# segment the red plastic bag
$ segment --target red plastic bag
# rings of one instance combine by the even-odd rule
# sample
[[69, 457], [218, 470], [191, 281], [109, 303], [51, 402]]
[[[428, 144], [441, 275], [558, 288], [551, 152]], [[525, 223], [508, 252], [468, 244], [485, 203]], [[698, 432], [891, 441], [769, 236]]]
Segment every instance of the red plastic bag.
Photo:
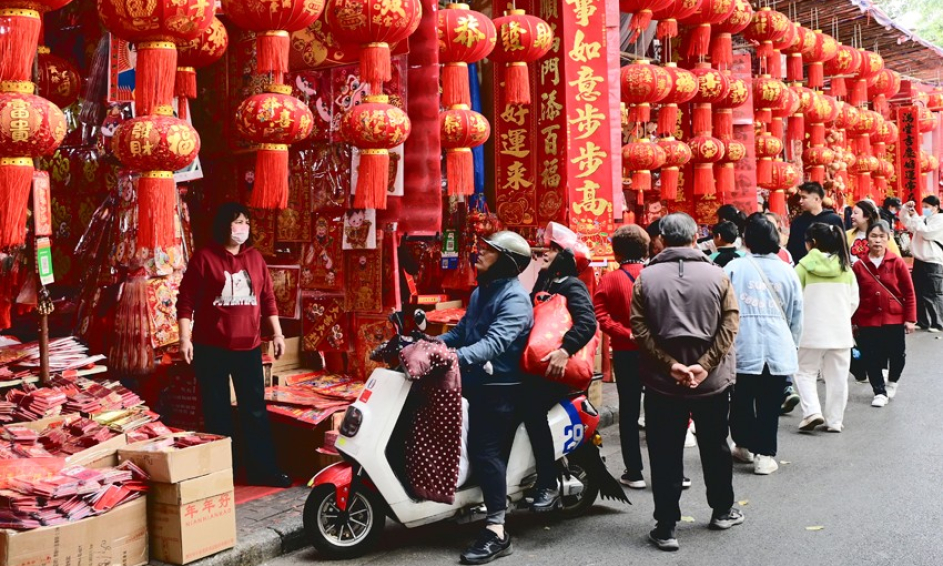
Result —
[[561, 347], [564, 335], [572, 328], [572, 318], [568, 310], [566, 298], [559, 294], [539, 293], [535, 299], [534, 322], [522, 359], [522, 369], [528, 373], [542, 376], [565, 384], [574, 390], [581, 391], [586, 389], [592, 379], [595, 353], [598, 345], [598, 334], [593, 337], [588, 344], [569, 359], [563, 377], [556, 379], [545, 377], [549, 363], [540, 361], [553, 351]]

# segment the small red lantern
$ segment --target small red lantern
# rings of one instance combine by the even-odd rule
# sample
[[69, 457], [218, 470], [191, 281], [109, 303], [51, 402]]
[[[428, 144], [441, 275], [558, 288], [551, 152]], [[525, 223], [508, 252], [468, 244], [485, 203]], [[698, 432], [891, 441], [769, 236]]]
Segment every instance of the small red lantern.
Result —
[[870, 156], [871, 148], [870, 134], [876, 129], [876, 121], [878, 115], [874, 112], [864, 109], [859, 109], [859, 119], [849, 130], [852, 137], [856, 138], [857, 153]]
[[494, 23], [486, 16], [478, 12], [470, 10], [468, 4], [448, 4], [447, 9], [439, 10], [437, 14], [437, 28], [439, 51], [439, 62], [444, 64], [442, 74], [442, 104], [446, 107], [462, 104], [470, 105], [468, 64], [477, 62], [489, 55], [496, 45], [496, 29]]
[[38, 52], [38, 93], [61, 108], [68, 107], [78, 99], [81, 87], [81, 79], [77, 70], [66, 60], [50, 53], [48, 47], [40, 46]]
[[719, 24], [729, 18], [735, 8], [734, 0], [702, 0], [699, 8], [688, 17], [678, 19], [682, 24], [691, 28], [687, 33], [682, 46], [682, 52], [687, 59], [692, 60], [708, 55], [712, 25]]
[[750, 92], [743, 79], [731, 78], [728, 93], [722, 100], [712, 105], [713, 113], [713, 133], [719, 138], [725, 141], [733, 137], [733, 109], [738, 108], [744, 104], [749, 98]]
[[892, 122], [887, 120], [883, 120], [880, 125], [878, 132], [871, 137], [875, 156], [881, 158], [885, 157], [887, 145], [891, 145], [896, 144], [899, 135], [899, 131], [896, 125]]
[[138, 245], [143, 248], [168, 250], [174, 243], [175, 237], [174, 211], [176, 204], [176, 193], [173, 172], [188, 166], [197, 157], [200, 147], [200, 138], [194, 128], [184, 121], [169, 115], [149, 115], [125, 121], [116, 130], [111, 143], [116, 157], [127, 167], [141, 173], [138, 183]]
[[725, 147], [724, 158], [715, 164], [715, 174], [717, 191], [724, 195], [728, 195], [732, 193], [735, 185], [735, 164], [741, 160], [746, 156], [747, 150], [745, 144], [739, 141], [731, 139], [723, 140]]
[[810, 174], [810, 180], [821, 183], [825, 181], [825, 168], [833, 163], [835, 159], [835, 155], [834, 151], [827, 147], [822, 145], [818, 145], [806, 149], [803, 153], [803, 161]]
[[692, 114], [692, 122], [693, 132], [697, 134], [711, 131], [712, 124], [711, 113], [711, 105], [722, 101], [728, 94], [730, 87], [730, 80], [724, 73], [712, 68], [706, 63], [699, 63], [692, 71], [698, 80], [698, 91], [691, 100], [694, 106]]
[[474, 191], [473, 159], [471, 148], [481, 146], [490, 137], [490, 125], [484, 116], [471, 110], [465, 105], [457, 105], [440, 114], [439, 121], [441, 144], [446, 153], [447, 183], [448, 195], [471, 195]]
[[769, 183], [771, 178], [773, 158], [779, 157], [783, 150], [783, 144], [781, 140], [773, 136], [768, 132], [764, 132], [756, 137], [755, 144], [757, 163], [757, 184]]
[[715, 181], [713, 173], [713, 164], [718, 162], [724, 158], [725, 147], [722, 141], [709, 135], [700, 134], [687, 141], [692, 153], [691, 161], [694, 165], [694, 195], [710, 195], [715, 193]]
[[876, 111], [882, 114], [888, 110], [888, 100], [898, 94], [901, 88], [901, 77], [899, 73], [887, 68], [883, 68], [878, 74], [875, 79], [873, 84], [868, 89], [868, 94], [872, 101], [872, 108]]
[[754, 16], [753, 8], [747, 0], [733, 0], [734, 8], [729, 17], [712, 27], [713, 36], [710, 48], [712, 66], [719, 69], [729, 69], [733, 62], [732, 35], [740, 33], [749, 26]]
[[860, 119], [861, 112], [855, 107], [848, 103], [842, 103], [841, 106], [839, 115], [836, 121], [836, 128], [843, 130], [852, 131]]
[[497, 31], [497, 43], [489, 59], [505, 64], [504, 84], [505, 88], [505, 102], [509, 104], [530, 104], [531, 99], [527, 64], [538, 60], [546, 55], [552, 46], [554, 35], [552, 28], [544, 20], [527, 14], [522, 10], [509, 10], [504, 17], [493, 20]]
[[927, 133], [932, 131], [938, 126], [938, 120], [935, 114], [926, 108], [921, 108], [919, 114], [919, 119], [918, 126], [920, 133]]
[[799, 107], [789, 120], [787, 135], [787, 139], [791, 141], [800, 141], [804, 139], [805, 135], [805, 116], [814, 101], [817, 94], [811, 89], [797, 85], [794, 85], [789, 88], [794, 91], [799, 100]]
[[674, 38], [678, 36], [678, 20], [682, 20], [689, 17], [699, 10], [704, 0], [678, 0], [662, 9], [653, 11], [652, 19], [658, 21], [656, 29], [656, 37], [663, 41]]
[[669, 135], [673, 133], [676, 126], [678, 113], [678, 105], [689, 101], [696, 95], [699, 85], [697, 77], [690, 71], [678, 68], [675, 63], [666, 63], [664, 69], [671, 76], [672, 88], [666, 96], [661, 101], [662, 105], [658, 117], [658, 133], [662, 135]]
[[780, 80], [771, 78], [769, 75], [763, 75], [753, 80], [753, 104], [757, 120], [767, 124], [771, 121], [772, 115], [772, 110], [779, 107], [782, 103], [784, 92], [787, 88], [785, 84]]
[[811, 35], [811, 31], [797, 23], [791, 23], [794, 30], [794, 34], [793, 41], [787, 46], [783, 46], [781, 50], [787, 57], [787, 80], [792, 83], [801, 83], [803, 80], [803, 56], [802, 51], [807, 33]]
[[637, 60], [622, 69], [621, 74], [622, 102], [631, 105], [629, 120], [633, 122], [641, 122], [646, 123], [650, 121], [650, 112], [651, 104], [663, 100], [673, 89], [672, 74], [663, 68], [656, 65], [651, 65], [645, 60]]
[[619, 8], [621, 12], [630, 13], [632, 17], [629, 24], [630, 34], [628, 41], [633, 42], [642, 32], [648, 28], [653, 18], [653, 12], [665, 10], [675, 4], [675, 0], [619, 0]]
[[410, 133], [411, 127], [410, 120], [403, 110], [389, 104], [389, 97], [385, 95], [366, 96], [363, 103], [353, 107], [343, 116], [342, 131], [346, 138], [361, 151], [358, 179], [354, 204], [355, 208], [365, 208], [386, 209], [389, 162], [389, 150], [405, 142]]
[[135, 110], [138, 117], [153, 113], [157, 107], [170, 106], [172, 102], [177, 58], [175, 41], [184, 41], [196, 38], [211, 24], [215, 11], [214, 6], [205, 0], [156, 0], [145, 3], [130, 3], [126, 0], [98, 0], [97, 4], [99, 16], [103, 25], [116, 36], [135, 45], [137, 52], [135, 99]]
[[943, 91], [936, 90], [928, 94], [927, 107], [929, 110], [934, 112], [943, 111]]
[[881, 169], [880, 163], [878, 159], [869, 155], [858, 155], [854, 168], [856, 174], [857, 188], [856, 199], [861, 200], [871, 198], [872, 194], [872, 180], [871, 173]]
[[177, 42], [178, 60], [175, 81], [175, 94], [178, 99], [178, 107], [179, 115], [182, 119], [186, 119], [188, 106], [187, 99], [195, 99], [197, 95], [196, 70], [208, 66], [221, 58], [228, 46], [228, 34], [225, 27], [220, 20], [214, 17], [211, 24], [196, 38], [190, 40]]
[[627, 174], [631, 175], [632, 189], [639, 191], [639, 198], [641, 202], [643, 192], [651, 189], [651, 171], [659, 168], [665, 163], [666, 155], [664, 149], [657, 144], [646, 139], [627, 143], [622, 149], [622, 155], [624, 175]]
[[799, 50], [802, 38], [799, 34], [800, 26], [790, 21], [786, 32], [780, 40], [773, 42], [773, 48], [774, 52], [773, 56], [767, 59], [768, 73], [774, 78], [779, 79], [783, 79], [782, 61], [781, 55], [786, 50]]
[[770, 211], [776, 214], [783, 215], [786, 213], [785, 201], [785, 192], [796, 186], [801, 178], [798, 170], [793, 164], [782, 161], [775, 161], [773, 165], [770, 182], [764, 185], [759, 185], [770, 191], [769, 201]]
[[309, 136], [313, 127], [313, 115], [307, 105], [290, 95], [292, 90], [290, 86], [273, 84], [266, 87], [265, 92], [249, 97], [241, 103], [236, 112], [236, 128], [243, 137], [260, 145], [256, 155], [255, 180], [249, 206], [261, 209], [283, 209], [287, 206], [289, 169], [288, 162], [288, 145], [301, 141]]
[[803, 51], [804, 60], [808, 63], [808, 87], [815, 89], [821, 89], [824, 85], [824, 64], [838, 56], [839, 44], [832, 36], [822, 33], [821, 30], [814, 30], [811, 34], [807, 34], [804, 46], [808, 46], [811, 42], [811, 48]]
[[877, 78], [879, 74], [884, 68], [884, 62], [882, 57], [876, 53], [860, 49], [862, 60], [855, 74], [855, 83], [850, 98], [850, 102], [856, 106], [860, 106], [866, 103], [868, 86]]
[[837, 56], [831, 60], [825, 63], [824, 72], [831, 76], [830, 91], [831, 95], [837, 97], [845, 97], [848, 93], [845, 81], [845, 75], [853, 75], [857, 73], [860, 67], [862, 60], [861, 52], [857, 48], [839, 44], [839, 50]]
[[786, 15], [780, 12], [772, 10], [767, 6], [755, 13], [750, 25], [743, 32], [743, 37], [757, 44], [756, 52], [758, 57], [764, 60], [770, 59], [774, 55], [773, 43], [780, 41], [786, 36], [792, 23]]
[[677, 197], [677, 191], [680, 168], [687, 164], [691, 160], [692, 154], [690, 147], [685, 143], [677, 140], [670, 136], [666, 138], [660, 139], [657, 143], [665, 153], [665, 161], [661, 169], [660, 176], [660, 195], [663, 200], [674, 201]]
[[0, 202], [3, 211], [0, 215], [0, 249], [20, 245], [24, 242], [28, 204], [33, 173], [33, 159], [53, 153], [65, 137], [66, 131], [65, 117], [61, 110], [49, 101], [32, 94], [33, 84], [28, 82], [4, 82], [3, 87], [6, 92], [0, 93]]
[[780, 105], [772, 110], [772, 119], [770, 127], [770, 131], [773, 136], [781, 139], [785, 139], [785, 129], [783, 125], [783, 120], [791, 117], [799, 110], [801, 103], [798, 93], [793, 88], [785, 88]]

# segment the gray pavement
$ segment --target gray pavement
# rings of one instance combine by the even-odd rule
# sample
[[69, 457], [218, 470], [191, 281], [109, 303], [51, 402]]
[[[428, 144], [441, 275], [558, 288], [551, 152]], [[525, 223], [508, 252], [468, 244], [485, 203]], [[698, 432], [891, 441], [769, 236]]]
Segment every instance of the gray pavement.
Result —
[[[921, 332], [908, 339], [908, 362], [896, 400], [883, 409], [870, 408], [871, 388], [852, 381], [844, 433], [798, 433], [799, 410], [780, 420], [780, 470], [771, 476], [754, 476], [750, 466], [735, 463], [734, 488], [747, 522], [723, 533], [706, 529], [710, 517], [696, 448], [685, 450], [685, 467], [695, 485], [682, 496], [682, 513], [689, 522], [679, 524], [680, 553], [661, 553], [646, 541], [653, 509], [650, 489], [630, 492], [634, 506], [600, 502], [585, 517], [575, 520], [543, 519], [521, 511], [510, 515], [508, 526], [514, 540], [514, 555], [495, 561], [502, 566], [545, 564], [692, 565], [890, 565], [937, 566], [943, 564], [943, 490], [940, 486], [943, 449], [940, 413], [943, 388], [940, 335]], [[444, 523], [410, 530], [388, 522], [380, 547], [364, 558], [337, 564], [399, 566], [458, 564], [458, 554], [481, 526]], [[314, 562], [327, 565], [312, 548], [305, 548], [266, 562], [270, 566], [299, 566]], [[609, 470], [622, 473], [617, 426], [604, 429]], [[612, 393], [607, 385], [607, 402]]]

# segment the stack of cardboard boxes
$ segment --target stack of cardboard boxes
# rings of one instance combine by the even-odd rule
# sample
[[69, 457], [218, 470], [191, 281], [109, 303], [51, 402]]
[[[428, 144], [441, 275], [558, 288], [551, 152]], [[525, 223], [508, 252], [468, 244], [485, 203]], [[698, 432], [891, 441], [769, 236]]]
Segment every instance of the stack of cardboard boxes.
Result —
[[[236, 542], [236, 516], [230, 439], [224, 438], [204, 444], [182, 448], [159, 448], [161, 438], [128, 445], [117, 453], [120, 461], [130, 460], [150, 474], [152, 482], [148, 497], [147, 508], [151, 557], [169, 563], [183, 565], [233, 547]], [[173, 436], [194, 436], [193, 432]]]

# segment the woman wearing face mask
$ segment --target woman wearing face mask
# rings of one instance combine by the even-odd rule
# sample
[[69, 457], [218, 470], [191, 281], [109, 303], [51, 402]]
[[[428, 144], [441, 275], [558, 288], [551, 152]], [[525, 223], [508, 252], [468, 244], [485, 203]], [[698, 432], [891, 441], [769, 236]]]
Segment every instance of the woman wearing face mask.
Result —
[[940, 332], [943, 328], [943, 216], [940, 212], [940, 201], [938, 197], [930, 195], [922, 199], [922, 216], [918, 213], [914, 202], [907, 202], [901, 212], [901, 219], [906, 229], [914, 234], [911, 247], [914, 258], [912, 276], [917, 299], [917, 326], [932, 332]]
[[200, 385], [206, 432], [232, 437], [234, 432], [229, 385], [230, 375], [235, 390], [242, 433], [248, 483], [255, 485], [289, 487], [291, 479], [277, 468], [265, 403], [261, 347], [261, 322], [266, 318], [271, 329], [276, 359], [284, 352], [285, 342], [278, 317], [271, 277], [261, 253], [251, 246], [249, 211], [242, 204], [231, 202], [219, 206], [213, 224], [212, 243], [196, 252], [190, 260], [180, 287], [177, 303], [181, 357], [192, 366]]
[[[852, 227], [846, 233], [853, 264], [869, 255], [869, 242], [866, 234], [871, 226], [881, 218], [878, 210], [874, 203], [868, 200], [861, 200], [854, 205], [851, 215]], [[888, 243], [887, 248], [900, 258], [901, 253], [895, 241], [891, 239]]]

